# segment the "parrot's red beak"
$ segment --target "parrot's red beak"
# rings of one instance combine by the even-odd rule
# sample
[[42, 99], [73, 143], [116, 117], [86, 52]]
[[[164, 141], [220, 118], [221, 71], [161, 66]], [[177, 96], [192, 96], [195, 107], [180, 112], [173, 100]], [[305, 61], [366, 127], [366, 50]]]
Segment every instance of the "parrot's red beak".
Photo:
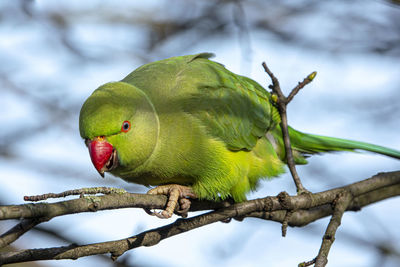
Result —
[[96, 169], [103, 178], [104, 176], [104, 172], [109, 171], [117, 166], [118, 163], [116, 151], [111, 144], [106, 141], [104, 137], [97, 137], [93, 140], [86, 141], [87, 143], [91, 160], [94, 165]]

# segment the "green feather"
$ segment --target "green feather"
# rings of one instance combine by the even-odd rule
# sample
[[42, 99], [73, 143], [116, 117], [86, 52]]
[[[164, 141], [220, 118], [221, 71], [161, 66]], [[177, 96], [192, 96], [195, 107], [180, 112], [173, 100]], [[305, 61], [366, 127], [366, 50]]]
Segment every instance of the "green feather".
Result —
[[[196, 194], [202, 199], [215, 199], [231, 197], [236, 201], [246, 200], [246, 193], [257, 188], [260, 179], [276, 177], [284, 172], [285, 156], [281, 131], [279, 126], [280, 116], [271, 99], [271, 95], [254, 80], [232, 73], [221, 64], [208, 60], [213, 54], [207, 53], [171, 58], [143, 65], [131, 73], [120, 82], [110, 83], [100, 87], [89, 97], [81, 109], [80, 120], [80, 133], [83, 138], [90, 139], [103, 135], [118, 153], [119, 166], [111, 171], [115, 175], [131, 182], [147, 185], [157, 185], [174, 183], [191, 186]], [[400, 152], [395, 150], [361, 142], [301, 133], [291, 128], [289, 130], [296, 163], [305, 164], [307, 155], [333, 151], [367, 150], [400, 159]], [[132, 129], [128, 132], [121, 132], [121, 125], [126, 119], [132, 123]]]
[[400, 159], [400, 151], [376, 145], [358, 141], [344, 139], [332, 137], [323, 136], [311, 134], [307, 134], [297, 131], [290, 127], [289, 130], [290, 137], [292, 144], [293, 149], [305, 154], [315, 154], [327, 152], [342, 151], [350, 151], [361, 150], [368, 151], [384, 155], [398, 159]]

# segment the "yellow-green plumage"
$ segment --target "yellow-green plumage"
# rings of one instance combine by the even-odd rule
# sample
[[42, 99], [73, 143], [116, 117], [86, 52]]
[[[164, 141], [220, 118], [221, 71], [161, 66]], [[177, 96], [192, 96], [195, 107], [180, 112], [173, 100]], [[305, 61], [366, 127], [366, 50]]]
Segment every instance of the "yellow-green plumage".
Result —
[[[259, 179], [275, 177], [284, 172], [284, 152], [279, 125], [280, 117], [270, 98], [270, 94], [254, 81], [248, 78], [231, 73], [223, 65], [209, 60], [210, 54], [202, 54], [171, 58], [144, 65], [131, 73], [120, 82], [109, 83], [102, 86], [93, 93], [83, 105], [80, 116], [80, 133], [83, 138], [91, 139], [103, 135], [118, 152], [119, 166], [111, 171], [115, 175], [131, 182], [147, 185], [157, 185], [173, 183], [190, 185], [198, 197], [208, 199], [232, 197], [236, 201], [243, 201], [247, 192], [256, 189]], [[297, 163], [306, 163], [302, 153], [309, 154], [329, 151], [363, 149], [400, 158], [400, 152], [364, 143], [339, 139], [304, 134], [291, 129], [291, 135]], [[127, 120], [131, 121], [132, 129], [128, 132], [121, 132], [121, 123]]]

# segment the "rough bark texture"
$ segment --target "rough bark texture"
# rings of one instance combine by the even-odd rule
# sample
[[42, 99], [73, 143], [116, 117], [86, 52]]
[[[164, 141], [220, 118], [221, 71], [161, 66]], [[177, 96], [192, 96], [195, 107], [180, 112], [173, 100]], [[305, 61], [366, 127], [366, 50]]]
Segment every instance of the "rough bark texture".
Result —
[[[227, 202], [192, 201], [191, 211], [208, 210], [212, 211], [186, 219], [179, 219], [172, 223], [125, 239], [84, 245], [73, 245], [61, 247], [22, 250], [17, 252], [6, 252], [0, 253], [0, 264], [53, 259], [74, 259], [86, 256], [109, 253], [115, 259], [126, 251], [142, 246], [150, 246], [158, 244], [161, 240], [219, 221], [226, 221], [232, 218], [242, 219], [248, 217], [254, 217], [283, 223], [288, 211], [293, 211], [287, 222], [289, 226], [303, 226], [321, 218], [332, 215], [331, 221], [324, 236], [320, 254], [327, 255], [334, 237], [334, 233], [339, 225], [341, 217], [345, 211], [357, 211], [368, 205], [391, 197], [400, 195], [400, 171], [380, 173], [368, 179], [349, 185], [317, 193], [310, 193], [293, 196], [281, 192], [277, 197], [267, 197], [234, 204]], [[2, 247], [11, 243], [34, 226], [53, 217], [76, 213], [131, 207], [140, 208], [154, 208], [163, 209], [168, 199], [164, 196], [121, 193], [107, 195], [87, 197], [59, 202], [3, 206], [0, 207], [0, 219], [22, 219], [21, 222], [0, 237], [0, 243]]]

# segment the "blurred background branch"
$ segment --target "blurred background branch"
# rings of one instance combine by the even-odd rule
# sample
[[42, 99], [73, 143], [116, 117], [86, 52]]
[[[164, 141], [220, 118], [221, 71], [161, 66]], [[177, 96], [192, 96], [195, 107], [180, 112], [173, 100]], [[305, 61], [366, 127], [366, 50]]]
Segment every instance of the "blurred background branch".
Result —
[[[353, 1], [337, 0], [333, 1], [223, 0], [198, 1], [190, 0], [150, 1], [84, 1], [16, 0], [0, 2], [0, 108], [0, 182], [0, 203], [5, 204], [20, 204], [23, 195], [66, 190], [71, 188], [101, 186], [122, 187], [131, 192], [144, 192], [148, 189], [113, 178], [100, 179], [91, 164], [77, 128], [79, 109], [85, 98], [99, 85], [112, 80], [119, 80], [141, 64], [172, 56], [203, 52], [216, 52], [217, 60], [236, 72], [255, 79], [266, 87], [265, 77], [259, 65], [265, 59], [280, 77], [281, 84], [292, 84], [313, 69], [318, 71], [319, 77], [289, 108], [289, 123], [300, 130], [367, 141], [400, 149], [400, 142], [398, 138], [400, 110], [398, 106], [400, 77], [400, 1]], [[291, 231], [286, 239], [280, 239], [280, 230], [273, 225], [250, 220], [243, 224], [217, 225], [193, 235], [196, 245], [179, 238], [155, 249], [131, 252], [120, 259], [127, 266], [186, 265], [174, 257], [170, 247], [185, 241], [185, 252], [198, 266], [222, 263], [234, 264], [245, 261], [262, 248], [268, 258], [254, 257], [254, 265], [266, 259], [272, 264], [294, 265], [308, 256], [312, 258], [326, 223], [309, 225], [296, 234]], [[383, 266], [399, 266], [398, 258], [400, 231], [391, 226], [400, 224], [400, 218], [392, 210], [399, 205], [399, 200], [393, 199], [364, 210], [356, 215], [347, 215], [330, 254], [330, 263], [334, 266], [340, 265], [349, 251], [356, 255], [348, 265], [362, 266], [377, 261]], [[304, 186], [314, 192], [354, 182], [345, 177], [367, 177], [379, 171], [397, 170], [399, 162], [376, 156], [339, 154], [310, 159], [310, 165], [299, 168], [300, 176], [308, 177]], [[95, 214], [45, 223], [42, 227], [69, 238], [67, 242], [84, 243], [115, 239], [140, 230], [158, 226], [158, 222], [138, 213], [123, 212], [105, 216]], [[66, 242], [38, 231], [23, 237], [23, 241], [14, 243], [18, 249], [27, 248], [26, 244], [33, 242], [44, 247], [62, 245]], [[283, 190], [294, 190], [290, 177], [284, 176], [280, 179], [265, 183], [250, 198], [276, 194]], [[294, 251], [291, 261], [281, 262], [276, 249], [283, 246]], [[111, 262], [100, 259], [84, 259], [77, 262], [82, 265], [113, 266]], [[113, 225], [122, 222], [117, 228], [122, 232], [103, 231], [108, 223]], [[78, 263], [63, 262], [39, 263], [48, 266], [67, 266]], [[351, 233], [348, 243], [337, 241]], [[264, 243], [266, 238], [273, 240], [274, 247]], [[0, 224], [1, 229], [9, 228], [8, 224]], [[214, 238], [223, 233], [222, 241]], [[204, 238], [210, 241], [205, 244], [200, 241]], [[82, 227], [88, 235], [82, 235]], [[299, 243], [304, 250], [298, 251]]]

